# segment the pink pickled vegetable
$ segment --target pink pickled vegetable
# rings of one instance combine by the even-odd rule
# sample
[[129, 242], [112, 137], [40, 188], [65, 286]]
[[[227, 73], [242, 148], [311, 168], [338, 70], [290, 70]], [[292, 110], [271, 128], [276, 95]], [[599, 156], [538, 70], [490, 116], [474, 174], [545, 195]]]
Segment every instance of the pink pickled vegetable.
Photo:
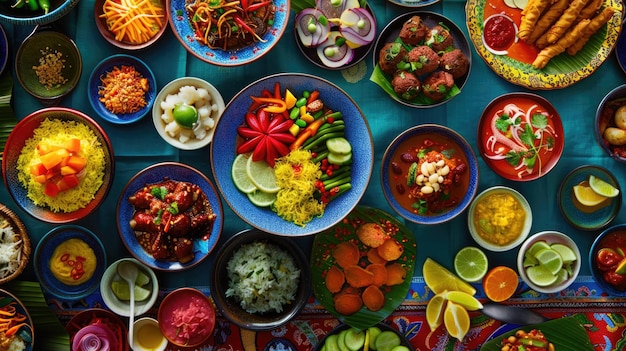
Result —
[[118, 349], [117, 340], [114, 333], [105, 324], [95, 323], [81, 328], [74, 336], [72, 342], [72, 350], [77, 351], [105, 351], [116, 350]]

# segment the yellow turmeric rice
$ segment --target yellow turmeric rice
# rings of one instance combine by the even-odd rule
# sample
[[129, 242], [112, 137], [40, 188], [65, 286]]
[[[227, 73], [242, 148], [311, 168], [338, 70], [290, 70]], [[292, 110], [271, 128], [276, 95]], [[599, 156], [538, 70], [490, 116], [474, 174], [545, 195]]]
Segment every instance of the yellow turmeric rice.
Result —
[[277, 160], [274, 168], [277, 179], [277, 183], [280, 189], [277, 194], [277, 198], [273, 205], [273, 209], [281, 218], [294, 223], [300, 226], [304, 226], [316, 216], [320, 216], [323, 214], [325, 205], [314, 198], [315, 186], [315, 181], [320, 178], [322, 173], [318, 165], [312, 162], [312, 157], [310, 151], [304, 150], [295, 150]]
[[[74, 121], [64, 121], [56, 119], [45, 119], [35, 131], [32, 137], [27, 140], [18, 158], [17, 164], [18, 172], [18, 179], [23, 187], [27, 189], [27, 196], [38, 206], [48, 206], [52, 212], [73, 212], [85, 207], [93, 200], [96, 193], [103, 183], [106, 163], [105, 154], [103, 147], [94, 133], [87, 125]], [[30, 172], [30, 166], [38, 160], [37, 145], [62, 145], [64, 141], [72, 138], [78, 138], [80, 142], [80, 156], [86, 159], [86, 165], [79, 175], [79, 185], [74, 188], [60, 192], [56, 197], [50, 197], [44, 193], [44, 186], [36, 181]]]

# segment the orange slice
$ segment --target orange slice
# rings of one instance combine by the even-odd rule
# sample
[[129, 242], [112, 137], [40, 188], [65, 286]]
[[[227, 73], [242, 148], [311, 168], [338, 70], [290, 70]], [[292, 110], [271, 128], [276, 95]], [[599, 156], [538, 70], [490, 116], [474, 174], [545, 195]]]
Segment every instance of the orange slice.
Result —
[[519, 281], [519, 277], [516, 271], [506, 266], [496, 266], [489, 271], [485, 276], [483, 280], [483, 288], [487, 297], [494, 302], [501, 302], [506, 300], [513, 296], [517, 289]]

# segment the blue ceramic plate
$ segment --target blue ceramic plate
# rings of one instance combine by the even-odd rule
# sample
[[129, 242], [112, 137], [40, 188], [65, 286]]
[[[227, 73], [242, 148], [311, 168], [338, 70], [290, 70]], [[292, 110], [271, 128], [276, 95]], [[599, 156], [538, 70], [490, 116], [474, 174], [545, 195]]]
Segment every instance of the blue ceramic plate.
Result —
[[252, 62], [260, 58], [269, 52], [278, 42], [285, 30], [289, 19], [290, 9], [290, 2], [287, 0], [272, 0], [276, 8], [273, 26], [262, 36], [263, 42], [258, 41], [251, 45], [233, 51], [217, 49], [212, 49], [195, 39], [195, 30], [192, 26], [189, 16], [185, 10], [186, 0], [168, 0], [166, 4], [167, 14], [171, 28], [179, 41], [186, 48], [188, 52], [195, 56], [199, 59], [220, 66], [238, 66]]
[[[295, 73], [282, 73], [269, 76], [252, 83], [246, 87], [229, 102], [216, 127], [211, 145], [211, 159], [214, 178], [221, 193], [228, 204], [238, 216], [251, 225], [263, 231], [279, 235], [298, 236], [314, 234], [330, 227], [343, 219], [359, 202], [368, 186], [373, 166], [373, 143], [370, 129], [365, 117], [355, 101], [344, 91], [329, 81], [311, 75]], [[231, 169], [236, 156], [237, 136], [237, 129], [244, 121], [245, 114], [251, 103], [251, 96], [260, 96], [264, 89], [273, 89], [275, 83], [280, 83], [283, 90], [288, 89], [297, 95], [303, 92], [316, 90], [320, 92], [320, 97], [328, 108], [342, 112], [346, 126], [345, 132], [353, 150], [353, 162], [351, 168], [359, 172], [353, 172], [351, 182], [352, 188], [328, 204], [323, 215], [313, 219], [303, 227], [281, 219], [278, 215], [268, 208], [258, 207], [251, 203], [246, 194], [238, 190], [232, 180]]]
[[8, 61], [9, 54], [8, 41], [4, 28], [0, 25], [0, 75], [4, 70]]
[[[88, 87], [88, 93], [89, 101], [92, 107], [100, 117], [109, 122], [117, 124], [128, 124], [139, 120], [151, 111], [155, 98], [158, 93], [156, 79], [152, 71], [145, 62], [133, 56], [124, 54], [115, 54], [101, 61], [93, 70], [90, 76]], [[123, 65], [133, 67], [144, 78], [148, 79], [149, 89], [145, 96], [147, 105], [136, 112], [131, 113], [117, 114], [113, 113], [107, 109], [103, 103], [99, 101], [100, 96], [99, 91], [102, 85], [101, 78], [105, 76], [115, 68], [121, 69]]]
[[[25, 347], [24, 351], [32, 351], [34, 343], [34, 324], [32, 319], [28, 311], [24, 305], [19, 299], [19, 298], [8, 291], [0, 288], [0, 301], [3, 306], [10, 304], [15, 308], [14, 316], [18, 316], [20, 315], [25, 316], [25, 320], [23, 321], [26, 325], [21, 327], [16, 334], [24, 341]], [[0, 310], [5, 310], [2, 307]]]
[[391, 3], [400, 6], [414, 8], [423, 7], [431, 5], [439, 2], [441, 0], [387, 0]]
[[49, 11], [46, 15], [42, 10], [32, 12], [25, 7], [17, 9], [10, 8], [15, 1], [2, 2], [0, 5], [0, 22], [19, 25], [38, 25], [51, 23], [63, 17], [68, 13], [78, 4], [79, 0], [51, 0], [50, 2], [51, 6]]
[[[436, 224], [445, 222], [454, 218], [460, 214], [469, 206], [477, 192], [479, 177], [479, 166], [475, 155], [470, 144], [459, 134], [453, 130], [444, 126], [433, 124], [424, 124], [409, 129], [400, 134], [391, 142], [382, 158], [381, 177], [381, 183], [385, 197], [390, 206], [400, 215], [410, 221], [421, 224]], [[393, 156], [402, 144], [407, 141], [424, 135], [430, 135], [439, 136], [452, 141], [464, 154], [467, 160], [467, 168], [464, 172], [469, 172], [469, 181], [467, 187], [455, 208], [453, 208], [440, 214], [426, 215], [422, 215], [409, 210], [402, 206], [396, 198], [396, 188], [395, 183], [392, 179], [390, 169]]]
[[[52, 295], [63, 300], [78, 300], [87, 296], [96, 290], [99, 286], [102, 275], [107, 266], [107, 261], [105, 249], [100, 239], [91, 231], [83, 227], [75, 225], [63, 225], [55, 228], [50, 231], [39, 241], [34, 254], [34, 267], [37, 278], [43, 289]], [[50, 261], [53, 257], [53, 253], [58, 246], [64, 242], [71, 239], [79, 239], [86, 243], [93, 251], [97, 260], [95, 271], [91, 277], [86, 281], [77, 285], [72, 285], [63, 283], [54, 276], [49, 267]], [[69, 259], [73, 259], [73, 254], [71, 251]]]
[[573, 187], [584, 181], [588, 180], [590, 175], [592, 175], [607, 182], [618, 189], [621, 189], [618, 180], [607, 170], [601, 167], [592, 165], [587, 165], [578, 167], [567, 174], [561, 184], [558, 192], [557, 199], [563, 217], [573, 226], [579, 229], [589, 231], [600, 229], [605, 227], [610, 224], [617, 215], [621, 207], [622, 199], [621, 191], [617, 197], [609, 199], [600, 205], [593, 208], [586, 208], [578, 204], [573, 193]]
[[[223, 223], [223, 212], [220, 199], [212, 182], [203, 174], [193, 167], [178, 162], [164, 162], [147, 167], [136, 174], [127, 184], [121, 194], [117, 206], [117, 225], [119, 234], [126, 248], [137, 260], [154, 269], [164, 271], [175, 271], [188, 269], [203, 261], [215, 247], [221, 234]], [[213, 225], [212, 231], [207, 240], [195, 239], [193, 246], [194, 258], [182, 265], [179, 261], [157, 260], [141, 246], [137, 240], [136, 235], [129, 225], [135, 210], [133, 206], [128, 202], [128, 198], [145, 186], [163, 181], [165, 178], [192, 183], [198, 185], [207, 196], [213, 211], [217, 216]]]
[[[87, 216], [97, 209], [106, 197], [113, 181], [115, 170], [115, 163], [112, 145], [105, 131], [90, 117], [76, 110], [60, 107], [56, 107], [38, 110], [21, 120], [15, 127], [9, 136], [6, 145], [12, 146], [5, 148], [2, 160], [2, 174], [9, 193], [13, 199], [22, 209], [35, 218], [48, 223], [68, 223], [76, 221]], [[104, 150], [106, 166], [102, 185], [95, 194], [93, 200], [85, 207], [73, 212], [53, 212], [50, 208], [37, 205], [29, 198], [27, 189], [23, 187], [18, 178], [17, 162], [26, 141], [32, 137], [34, 132], [46, 118], [75, 122], [88, 125], [97, 137]]]

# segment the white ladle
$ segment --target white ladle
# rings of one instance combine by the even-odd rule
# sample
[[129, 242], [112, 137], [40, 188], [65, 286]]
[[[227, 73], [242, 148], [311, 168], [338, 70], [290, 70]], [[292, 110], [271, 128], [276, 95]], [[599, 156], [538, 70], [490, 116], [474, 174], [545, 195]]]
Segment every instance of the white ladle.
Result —
[[133, 262], [129, 261], [123, 261], [118, 264], [117, 269], [118, 274], [128, 283], [130, 291], [130, 304], [128, 341], [131, 346], [133, 345], [133, 332], [135, 311], [135, 307], [134, 288], [136, 280], [138, 276], [138, 268]]

